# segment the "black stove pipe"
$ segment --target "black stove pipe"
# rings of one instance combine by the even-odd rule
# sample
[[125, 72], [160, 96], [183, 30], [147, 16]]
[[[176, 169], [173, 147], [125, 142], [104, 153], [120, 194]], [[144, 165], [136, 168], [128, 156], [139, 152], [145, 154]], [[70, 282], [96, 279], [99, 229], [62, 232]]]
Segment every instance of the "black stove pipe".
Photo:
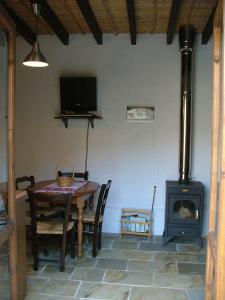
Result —
[[195, 28], [191, 25], [182, 25], [179, 30], [179, 37], [181, 56], [181, 95], [180, 118], [180, 152], [179, 171], [180, 175], [179, 179], [179, 183], [184, 184], [188, 184], [190, 180], [189, 178], [190, 170], [190, 163], [191, 141], [191, 132], [192, 98], [192, 68], [193, 52], [193, 48], [195, 33]]

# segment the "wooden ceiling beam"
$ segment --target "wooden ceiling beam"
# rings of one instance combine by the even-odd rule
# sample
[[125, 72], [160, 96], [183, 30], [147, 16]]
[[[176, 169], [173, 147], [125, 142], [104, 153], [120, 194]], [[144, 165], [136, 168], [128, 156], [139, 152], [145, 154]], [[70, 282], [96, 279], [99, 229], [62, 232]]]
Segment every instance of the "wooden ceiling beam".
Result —
[[127, 8], [129, 23], [130, 32], [131, 42], [132, 45], [136, 45], [136, 38], [137, 34], [136, 27], [135, 8], [135, 5], [134, 0], [126, 0]]
[[91, 7], [88, 0], [76, 0], [77, 3], [82, 13], [82, 14], [88, 25], [98, 45], [99, 44], [103, 44], [102, 36], [102, 32], [96, 20], [95, 16]]
[[56, 15], [49, 5], [46, 0], [33, 0], [33, 3], [38, 3], [40, 6], [40, 16], [44, 19], [61, 41], [64, 45], [68, 45], [69, 43], [69, 35], [66, 31]]
[[180, 0], [173, 0], [171, 7], [169, 19], [167, 30], [167, 44], [172, 44], [173, 38], [175, 33], [177, 21], [178, 16], [181, 2]]
[[211, 13], [203, 30], [202, 35], [202, 41], [201, 39], [202, 44], [207, 44], [213, 32], [213, 24], [214, 16], [215, 14], [218, 1], [216, 1], [216, 3]]
[[218, 1], [215, 13], [213, 26], [217, 28], [222, 28], [223, 24], [223, 0], [218, 0]]
[[9, 8], [5, 2], [2, 2], [0, 8], [0, 10], [4, 9], [5, 11], [10, 17], [14, 25], [15, 31], [23, 37], [29, 44], [33, 45], [36, 39], [36, 37], [32, 30], [19, 18], [11, 8]]
[[15, 35], [16, 33], [16, 26], [14, 22], [7, 12], [1, 2], [0, 4], [0, 26], [7, 32]]

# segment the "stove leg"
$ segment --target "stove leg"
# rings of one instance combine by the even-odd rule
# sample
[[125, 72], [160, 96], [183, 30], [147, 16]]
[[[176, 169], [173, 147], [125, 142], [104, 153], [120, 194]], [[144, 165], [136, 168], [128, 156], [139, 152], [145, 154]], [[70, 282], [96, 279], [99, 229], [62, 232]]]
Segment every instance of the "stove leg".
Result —
[[200, 248], [203, 248], [203, 240], [200, 236], [199, 238], [196, 238], [196, 242], [197, 242]]
[[163, 241], [162, 245], [165, 246], [169, 243], [169, 241], [173, 239], [173, 237], [171, 236], [164, 236], [163, 234]]

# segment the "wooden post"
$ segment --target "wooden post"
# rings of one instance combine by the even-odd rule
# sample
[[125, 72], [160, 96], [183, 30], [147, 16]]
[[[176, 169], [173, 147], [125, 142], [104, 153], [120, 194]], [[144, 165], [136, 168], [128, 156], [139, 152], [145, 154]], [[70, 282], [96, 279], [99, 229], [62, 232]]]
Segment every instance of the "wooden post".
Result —
[[[8, 85], [7, 118], [7, 129], [8, 133], [7, 137], [8, 167], [8, 209], [9, 219], [16, 224], [16, 214], [15, 191], [15, 182], [14, 141], [14, 109], [15, 87], [15, 64], [16, 36], [16, 27], [14, 23], [5, 10], [0, 2], [0, 25], [8, 34]], [[16, 230], [14, 230], [10, 236], [9, 243], [9, 249], [10, 247], [9, 255], [10, 259], [11, 299], [16, 300], [18, 299], [18, 287], [17, 260], [17, 241]]]
[[213, 32], [213, 90], [212, 113], [212, 127], [211, 150], [211, 170], [210, 193], [210, 197], [209, 220], [209, 232], [208, 236], [211, 235], [211, 239], [208, 238], [207, 262], [206, 271], [206, 276], [205, 283], [206, 287], [205, 294], [205, 300], [212, 300], [213, 284], [213, 267], [215, 262], [213, 260], [213, 252], [211, 251], [214, 245], [210, 245], [215, 237], [216, 216], [217, 210], [218, 181], [218, 159], [219, 137], [219, 129], [220, 101], [221, 79], [220, 63], [221, 53], [221, 29], [214, 27]]
[[[14, 109], [15, 87], [15, 61], [16, 39], [14, 33], [9, 33], [8, 36], [8, 105], [7, 109], [8, 125], [8, 133], [7, 137], [8, 155], [8, 208], [9, 218], [12, 220], [16, 220], [16, 213], [15, 190], [15, 169], [14, 146], [14, 129], [15, 125], [14, 116]], [[10, 252], [9, 250], [10, 260], [10, 268], [11, 290], [11, 299], [14, 300], [18, 299], [18, 284], [19, 284], [17, 272], [17, 239], [16, 230], [14, 230], [9, 240], [9, 244]]]
[[[216, 291], [216, 300], [225, 299], [225, 67], [223, 62], [222, 67], [222, 81], [223, 85], [222, 90], [222, 103], [221, 126], [221, 158], [220, 181], [220, 195], [218, 203], [217, 235], [216, 246], [216, 258], [215, 273], [216, 285], [215, 283]], [[223, 8], [223, 20], [225, 17], [225, 5]], [[225, 43], [225, 38], [223, 33], [223, 44]], [[223, 32], [225, 28], [225, 24], [223, 24]], [[224, 52], [223, 54], [223, 60], [224, 58]]]

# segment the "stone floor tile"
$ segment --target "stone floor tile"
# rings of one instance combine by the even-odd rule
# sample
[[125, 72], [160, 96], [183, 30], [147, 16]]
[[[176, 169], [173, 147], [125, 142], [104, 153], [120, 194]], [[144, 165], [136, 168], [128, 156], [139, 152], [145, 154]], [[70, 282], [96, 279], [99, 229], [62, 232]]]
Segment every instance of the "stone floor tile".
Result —
[[102, 283], [98, 283], [82, 282], [80, 287], [79, 288], [77, 294], [76, 292], [76, 297], [78, 298], [99, 299], [104, 299], [109, 300], [107, 299], [116, 300], [127, 300], [129, 295], [130, 287], [125, 285], [108, 284]]
[[[168, 243], [184, 244], [197, 244], [196, 239], [191, 237], [185, 236], [187, 237], [181, 236], [179, 237], [175, 237]], [[204, 240], [203, 241], [204, 243]]]
[[8, 266], [9, 262], [8, 257], [7, 255], [1, 255], [0, 258], [0, 266]]
[[167, 262], [161, 261], [148, 261], [132, 260], [128, 260], [128, 271], [138, 271], [145, 272], [164, 273], [177, 273], [177, 268], [176, 263]]
[[99, 258], [97, 263], [95, 267], [97, 269], [107, 269], [122, 270], [126, 270], [127, 266], [127, 260], [115, 259], [111, 259]]
[[153, 260], [154, 258], [154, 252], [148, 251], [139, 250], [121, 249], [103, 249], [98, 253], [98, 257], [109, 258], [124, 259], [128, 259], [147, 260]]
[[63, 296], [48, 295], [38, 294], [31, 293], [26, 296], [25, 300], [78, 300], [78, 298]]
[[[102, 246], [102, 250], [98, 251], [97, 258], [92, 258], [92, 244], [86, 239], [84, 243], [84, 257], [81, 259], [71, 259], [69, 255], [66, 258], [66, 269], [64, 273], [58, 271], [59, 262], [49, 263], [40, 261], [39, 272], [32, 271], [33, 259], [29, 250], [27, 266], [28, 278], [28, 286], [29, 292], [26, 300], [73, 300], [95, 299], [107, 300], [111, 299], [120, 300], [133, 300], [202, 300], [202, 291], [204, 287], [203, 274], [204, 263], [206, 258], [205, 249], [201, 250], [194, 241], [189, 239], [183, 240], [176, 239], [166, 246], [162, 248], [162, 236], [153, 236], [149, 241], [146, 237], [128, 236], [124, 235], [121, 239], [119, 234], [103, 234]], [[8, 264], [8, 258], [6, 254], [0, 254], [0, 266], [5, 270]], [[55, 257], [59, 254], [58, 249], [54, 246], [51, 250], [51, 256]], [[10, 300], [5, 291], [4, 299], [2, 295], [0, 297], [1, 300]], [[0, 287], [4, 279], [3, 275], [0, 275]], [[150, 282], [151, 286], [154, 283], [153, 287], [146, 287]], [[143, 287], [136, 286], [134, 285], [142, 285]], [[4, 273], [0, 269], [0, 274]], [[134, 248], [138, 245], [138, 249]]]
[[33, 262], [32, 264], [28, 264], [26, 265], [26, 269], [27, 275], [32, 276], [38, 276], [38, 274], [42, 272], [43, 268], [45, 268], [45, 265], [40, 265], [38, 271], [34, 271], [33, 266]]
[[132, 287], [131, 289], [131, 293], [129, 299], [130, 300], [188, 300], [187, 294], [185, 290], [173, 289], [164, 288], [148, 287]]
[[2, 279], [6, 279], [9, 278], [9, 270], [8, 266], [0, 266], [0, 280]]
[[120, 234], [116, 233], [102, 233], [102, 239], [116, 240], [120, 239]]
[[156, 236], [152, 236], [150, 240], [151, 241], [154, 243], [158, 243], [162, 244], [162, 236], [160, 236], [154, 235]]
[[80, 259], [74, 258], [76, 259], [68, 258], [66, 261], [66, 265], [71, 265], [75, 267], [94, 267], [96, 265], [97, 259], [98, 258], [88, 257], [84, 257]]
[[1, 300], [3, 296], [5, 297], [10, 295], [10, 283], [9, 279], [2, 279], [4, 280], [0, 280], [0, 298]]
[[68, 279], [72, 273], [75, 267], [66, 265], [65, 268], [64, 272], [60, 272], [59, 267], [59, 265], [55, 266], [56, 265], [46, 265], [45, 268], [44, 267], [40, 273], [39, 271], [39, 275], [44, 277], [55, 278], [59, 278]]
[[132, 285], [152, 286], [153, 286], [153, 275], [152, 273], [142, 272], [132, 272], [124, 271], [108, 270], [106, 273], [106, 274], [103, 281], [109, 283], [116, 283]]
[[123, 241], [130, 241], [143, 242], [147, 242], [149, 241], [148, 237], [133, 235], [131, 235], [127, 234], [129, 235], [124, 234], [121, 238], [120, 240]]
[[66, 296], [74, 296], [80, 283], [80, 281], [76, 281], [60, 279], [50, 279], [47, 284], [43, 287], [41, 293], [44, 294], [56, 295], [59, 296], [59, 295]]
[[184, 288], [193, 289], [203, 289], [204, 287], [204, 281], [202, 276], [198, 275], [191, 275], [171, 274], [163, 274], [155, 273], [154, 276], [154, 285], [157, 287], [162, 287], [169, 288], [167, 287], [174, 288], [181, 288], [186, 289]]
[[[101, 248], [111, 248], [112, 242], [113, 244], [113, 241], [109, 239], [102, 239]], [[85, 247], [91, 248], [92, 249], [93, 242], [91, 241], [87, 241], [87, 244], [86, 242]]]
[[152, 251], [169, 252], [174, 252], [178, 251], [176, 249], [176, 245], [171, 243], [171, 244], [166, 245], [168, 246], [163, 246], [162, 244], [158, 243], [140, 243], [139, 248], [139, 250], [148, 250]]
[[104, 239], [102, 239], [101, 246], [103, 248], [111, 248], [111, 246], [113, 242], [112, 240]]
[[176, 244], [176, 248], [178, 252], [195, 253], [206, 253], [206, 248], [202, 248], [197, 245], [193, 244]]
[[1, 300], [10, 300], [11, 298], [11, 296], [10, 295], [6, 296], [1, 295]]
[[136, 250], [138, 245], [139, 244], [135, 241], [123, 241], [119, 240], [121, 241], [113, 241], [113, 243], [111, 247], [111, 248], [116, 249], [132, 249]]
[[181, 274], [199, 275], [203, 275], [205, 274], [205, 270], [206, 266], [205, 264], [200, 264], [184, 263], [178, 263], [178, 273]]
[[97, 282], [101, 282], [104, 274], [105, 272], [105, 270], [101, 269], [83, 268], [76, 268], [72, 275], [70, 277], [71, 280], [91, 281]]
[[191, 300], [204, 300], [204, 291], [202, 290], [188, 290], [188, 299]]
[[48, 283], [49, 279], [48, 278], [40, 277], [39, 278], [35, 277], [28, 276], [27, 279], [27, 287], [28, 293], [39, 293], [43, 290], [44, 286]]
[[154, 259], [156, 261], [160, 261], [177, 262], [187, 262], [198, 263], [199, 261], [198, 254], [184, 253], [169, 253], [159, 252], [155, 252], [155, 256]]

